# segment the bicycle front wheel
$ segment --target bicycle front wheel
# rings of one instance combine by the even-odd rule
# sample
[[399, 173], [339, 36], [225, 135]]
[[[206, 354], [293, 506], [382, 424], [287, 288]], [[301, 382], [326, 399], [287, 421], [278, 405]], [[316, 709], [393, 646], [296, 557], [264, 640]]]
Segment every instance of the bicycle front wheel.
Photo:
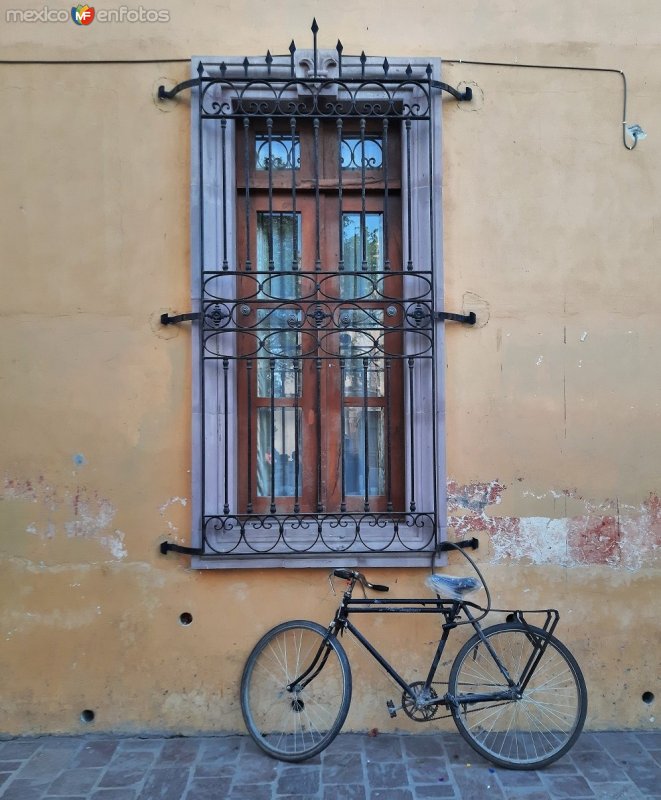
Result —
[[463, 738], [479, 753], [497, 765], [513, 769], [536, 769], [546, 766], [562, 756], [573, 746], [583, 727], [587, 710], [587, 691], [581, 671], [574, 657], [562, 643], [539, 628], [514, 622], [495, 625], [482, 631], [488, 642], [518, 688], [525, 669], [542, 641], [547, 640], [547, 646], [531, 677], [516, 699], [490, 699], [472, 700], [471, 695], [486, 695], [508, 690], [509, 686], [488, 648], [476, 633], [462, 648], [453, 663], [449, 679], [449, 693], [459, 701], [452, 710], [454, 721]]
[[250, 654], [243, 672], [241, 687], [241, 704], [244, 720], [250, 734], [258, 746], [270, 756], [294, 763], [309, 758], [325, 749], [339, 732], [349, 711], [352, 687], [350, 667], [344, 650], [336, 637], [328, 635], [328, 630], [315, 622], [296, 620], [278, 625], [263, 636]]

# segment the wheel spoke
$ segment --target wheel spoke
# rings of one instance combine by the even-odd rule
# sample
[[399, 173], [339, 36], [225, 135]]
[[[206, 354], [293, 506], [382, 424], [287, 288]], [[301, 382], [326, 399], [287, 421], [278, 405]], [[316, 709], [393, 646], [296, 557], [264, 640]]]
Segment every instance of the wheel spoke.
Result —
[[[530, 676], [522, 697], [501, 703], [490, 700], [461, 703], [461, 711], [452, 713], [463, 737], [479, 752], [499, 765], [529, 768], [549, 763], [567, 750], [582, 728], [586, 706], [585, 689], [580, 671], [566, 648], [543, 631], [532, 627], [526, 628], [516, 623], [502, 623], [486, 630], [484, 634], [497, 657], [515, 683], [521, 680], [522, 672], [536, 655], [536, 644], [545, 643], [544, 653]], [[510, 689], [499, 666], [486, 645], [477, 636], [462, 648], [452, 668], [449, 685], [449, 693], [459, 698], [472, 694], [490, 694]]]

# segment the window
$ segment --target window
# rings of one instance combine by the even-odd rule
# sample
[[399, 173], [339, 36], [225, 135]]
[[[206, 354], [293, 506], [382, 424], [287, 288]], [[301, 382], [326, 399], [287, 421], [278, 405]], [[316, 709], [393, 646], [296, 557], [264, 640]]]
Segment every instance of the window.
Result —
[[442, 537], [445, 520], [442, 379], [442, 330], [431, 323], [442, 294], [440, 218], [440, 104], [434, 105], [430, 65], [378, 61], [313, 49], [283, 60], [199, 61], [200, 86], [193, 101], [193, 304], [203, 314], [194, 343], [194, 540], [203, 554], [193, 562], [198, 567], [426, 563]]

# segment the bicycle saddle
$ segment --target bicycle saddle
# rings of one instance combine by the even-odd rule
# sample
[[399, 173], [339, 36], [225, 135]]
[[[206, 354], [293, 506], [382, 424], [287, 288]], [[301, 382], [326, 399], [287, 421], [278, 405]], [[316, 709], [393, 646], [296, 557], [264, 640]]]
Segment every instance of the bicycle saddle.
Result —
[[428, 587], [442, 598], [460, 601], [468, 594], [483, 587], [479, 579], [472, 577], [458, 577], [439, 574], [433, 574], [427, 578], [425, 582]]

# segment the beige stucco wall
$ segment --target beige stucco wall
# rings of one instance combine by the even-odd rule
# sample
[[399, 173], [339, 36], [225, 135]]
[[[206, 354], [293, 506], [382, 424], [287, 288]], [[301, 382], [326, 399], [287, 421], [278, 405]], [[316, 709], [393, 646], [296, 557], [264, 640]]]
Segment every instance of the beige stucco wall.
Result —
[[[651, 135], [630, 153], [622, 145], [622, 81], [614, 74], [447, 64], [444, 80], [473, 85], [474, 104], [444, 104], [444, 235], [447, 308], [478, 311], [478, 328], [447, 327], [447, 394], [449, 509], [457, 534], [481, 537], [480, 559], [497, 604], [557, 605], [563, 614], [559, 634], [582, 663], [590, 693], [590, 728], [655, 727], [656, 705], [643, 704], [641, 694], [659, 689], [658, 548], [661, 531], [659, 327], [661, 185], [661, 7], [653, 0], [431, 2], [420, 5], [359, 0], [324, 8], [307, 1], [203, 4], [168, 0], [169, 24], [8, 24], [0, 19], [2, 58], [43, 60], [189, 57], [192, 53], [248, 54], [285, 51], [291, 38], [308, 47], [313, 14], [320, 24], [320, 46], [333, 46], [339, 35], [349, 52], [623, 68], [629, 81], [629, 122], [639, 122]], [[187, 64], [0, 65], [2, 192], [0, 196], [0, 410], [3, 434], [0, 461], [0, 671], [3, 676], [1, 734], [91, 730], [188, 732], [243, 729], [236, 694], [242, 665], [252, 644], [271, 624], [296, 615], [328, 622], [335, 603], [323, 570], [191, 572], [187, 557], [158, 555], [163, 538], [188, 542], [190, 508], [190, 330], [160, 328], [161, 311], [188, 309], [189, 110], [186, 99], [164, 106], [153, 99], [157, 84], [187, 78]], [[398, 694], [352, 647], [356, 672], [350, 727], [390, 729], [384, 701]], [[375, 639], [391, 644], [394, 662], [410, 675], [417, 667], [410, 653], [419, 649], [427, 659], [437, 633], [428, 621], [385, 628], [388, 618], [373, 621]], [[402, 595], [418, 593], [424, 570], [371, 571]], [[83, 708], [97, 715], [91, 727], [79, 721]], [[181, 612], [193, 614], [191, 626], [179, 625]]]

